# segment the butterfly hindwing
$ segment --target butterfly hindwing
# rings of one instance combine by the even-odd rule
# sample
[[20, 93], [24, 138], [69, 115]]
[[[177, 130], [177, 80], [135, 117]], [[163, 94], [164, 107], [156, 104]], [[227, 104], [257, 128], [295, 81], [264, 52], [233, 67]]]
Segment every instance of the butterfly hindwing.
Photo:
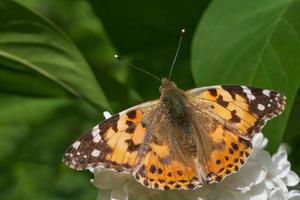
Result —
[[[152, 139], [150, 142], [149, 150], [146, 154], [139, 168], [134, 172], [136, 180], [141, 183], [148, 188], [165, 190], [180, 189], [194, 189], [200, 186], [201, 184], [199, 180], [197, 172], [194, 167], [193, 163], [185, 163], [183, 159], [178, 159], [178, 155], [174, 155], [177, 153], [171, 150], [172, 143], [166, 143], [158, 144]], [[155, 138], [156, 133], [155, 132], [152, 138]]]
[[237, 172], [244, 164], [252, 151], [252, 145], [251, 140], [245, 139], [239, 136], [232, 131], [228, 129], [221, 124], [216, 121], [214, 125], [209, 133], [209, 137], [210, 137], [215, 146], [220, 146], [209, 152], [208, 159], [204, 166], [206, 173], [206, 177], [207, 183], [218, 182], [228, 175], [232, 173]]

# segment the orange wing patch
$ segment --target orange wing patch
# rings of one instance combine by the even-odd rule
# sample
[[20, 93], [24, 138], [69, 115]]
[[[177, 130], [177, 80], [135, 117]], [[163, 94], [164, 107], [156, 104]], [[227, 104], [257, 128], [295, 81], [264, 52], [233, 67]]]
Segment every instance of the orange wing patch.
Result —
[[139, 150], [144, 140], [146, 129], [142, 122], [143, 117], [152, 109], [148, 109], [138, 108], [138, 107], [113, 116], [96, 126], [72, 145], [66, 152], [64, 158], [65, 163], [72, 168], [79, 170], [89, 168], [94, 168], [100, 166], [122, 172], [131, 172], [139, 160]]
[[239, 170], [241, 166], [245, 163], [248, 157], [252, 151], [252, 145], [251, 141], [243, 139], [232, 132], [228, 130], [223, 126], [219, 125], [214, 131], [209, 134], [213, 141], [217, 143], [223, 143], [223, 148], [217, 149], [211, 152], [209, 156], [210, 160], [208, 160], [205, 167], [207, 172], [207, 183], [217, 182], [221, 180], [226, 176]]
[[141, 122], [142, 116], [142, 111], [138, 110], [134, 110], [129, 112], [125, 115], [121, 116], [117, 124], [117, 130], [121, 130], [113, 133], [113, 130], [107, 132], [107, 134], [104, 134], [104, 140], [107, 144], [112, 150], [112, 151], [106, 154], [105, 159], [106, 162], [112, 164], [112, 165], [123, 166], [126, 168], [130, 168], [134, 167], [137, 161], [138, 151], [144, 138], [146, 131]]
[[183, 163], [173, 159], [170, 153], [169, 146], [166, 144], [159, 145], [155, 144], [151, 144], [150, 148], [142, 162], [140, 167], [134, 173], [137, 180], [145, 186], [149, 188], [166, 190], [179, 189], [194, 189], [201, 186], [198, 176], [196, 172], [193, 168], [191, 162], [190, 164], [191, 166], [183, 164]]

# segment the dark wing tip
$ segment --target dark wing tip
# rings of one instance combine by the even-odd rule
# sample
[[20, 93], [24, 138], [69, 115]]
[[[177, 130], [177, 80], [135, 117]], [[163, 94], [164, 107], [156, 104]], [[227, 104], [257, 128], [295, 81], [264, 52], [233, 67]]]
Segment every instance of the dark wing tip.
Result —
[[81, 170], [85, 169], [79, 164], [79, 157], [78, 153], [81, 154], [74, 148], [73, 147], [75, 143], [76, 145], [76, 141], [65, 153], [62, 162], [63, 160], [64, 164], [73, 169], [77, 170]]
[[286, 104], [286, 96], [280, 93], [275, 91], [271, 91], [270, 96], [269, 102], [270, 100], [272, 104], [273, 105], [275, 106], [271, 108], [273, 108], [267, 116], [267, 118], [272, 118], [279, 115], [284, 111]]
[[67, 150], [64, 155], [63, 160], [64, 163], [69, 167], [76, 170], [83, 170], [88, 168], [94, 160], [94, 155], [99, 156], [97, 155], [101, 153], [98, 149], [101, 142], [100, 129], [99, 131], [98, 125], [97, 125], [72, 144]]
[[265, 125], [267, 121], [279, 115], [284, 111], [286, 103], [286, 96], [276, 91], [269, 90], [265, 90], [257, 89], [256, 92], [253, 89], [253, 93], [257, 95], [258, 99], [259, 100], [250, 103], [250, 108], [252, 108], [252, 111], [259, 115], [259, 119], [255, 123], [253, 127], [249, 128], [248, 133], [253, 136], [255, 134], [259, 132], [261, 132], [262, 129]]

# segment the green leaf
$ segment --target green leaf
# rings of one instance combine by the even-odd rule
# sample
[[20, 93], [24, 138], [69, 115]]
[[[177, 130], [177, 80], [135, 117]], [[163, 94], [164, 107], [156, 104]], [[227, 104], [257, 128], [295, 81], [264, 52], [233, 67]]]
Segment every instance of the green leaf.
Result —
[[[89, 199], [96, 195], [94, 191], [90, 189], [92, 186], [88, 176], [83, 176], [83, 173], [76, 173], [71, 169], [67, 168], [61, 161], [63, 154], [67, 147], [82, 133], [87, 130], [100, 120], [100, 115], [88, 104], [62, 98], [39, 98], [21, 97], [9, 95], [0, 95], [0, 174], [1, 178], [0, 183], [0, 199], [56, 199], [60, 197], [63, 199]], [[67, 187], [60, 187], [66, 183], [66, 178], [70, 181]], [[8, 182], [14, 184], [7, 184]]]
[[40, 16], [32, 11], [13, 1], [7, 0], [0, 1], [0, 63], [8, 67], [20, 69], [41, 75], [56, 83], [74, 95], [82, 98], [91, 104], [99, 108], [109, 109], [109, 105], [89, 66], [79, 51], [69, 38], [50, 22]]
[[268, 122], [267, 126], [263, 131], [270, 140], [272, 151], [280, 143], [285, 129], [290, 111], [296, 94], [300, 84], [299, 73], [300, 75], [300, 43], [299, 39], [300, 27], [299, 23], [300, 13], [299, 0], [295, 1], [287, 0], [272, 0], [250, 1], [235, 0], [229, 1], [215, 0], [209, 7], [198, 26], [197, 30], [194, 36], [192, 51], [192, 68], [194, 78], [199, 85], [232, 84], [240, 84], [275, 89], [280, 91], [287, 96], [287, 103], [286, 110], [283, 115]]
[[[0, 94], [0, 123], [10, 124], [21, 123], [38, 123], [45, 122], [57, 109], [57, 107], [67, 106], [71, 106], [75, 103], [67, 99], [59, 98], [27, 98], [16, 96], [8, 95], [4, 95]], [[26, 118], [24, 115], [26, 112]]]
[[300, 110], [300, 90], [299, 90], [296, 97], [295, 102], [291, 111], [291, 113], [289, 119], [284, 137], [284, 143], [288, 144], [288, 145], [290, 152], [289, 157], [289, 161], [292, 163], [291, 168], [298, 174], [300, 174], [300, 164], [299, 160], [300, 148], [300, 139], [299, 141], [300, 135], [300, 130], [299, 116]]
[[27, 71], [14, 69], [8, 67], [0, 66], [0, 91], [3, 93], [12, 94], [16, 94], [28, 96], [46, 97], [63, 96], [68, 96], [68, 93], [60, 87], [57, 87], [57, 83], [50, 81], [46, 78], [42, 76], [37, 76], [37, 75]]

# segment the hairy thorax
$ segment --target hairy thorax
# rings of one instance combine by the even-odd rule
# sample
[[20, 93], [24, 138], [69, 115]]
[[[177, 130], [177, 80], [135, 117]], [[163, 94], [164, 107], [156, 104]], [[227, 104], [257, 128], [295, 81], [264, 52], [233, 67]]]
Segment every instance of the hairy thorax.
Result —
[[194, 128], [192, 122], [192, 117], [193, 118], [190, 106], [191, 106], [186, 95], [182, 90], [177, 88], [172, 82], [168, 82], [162, 85], [161, 96], [161, 108], [163, 109], [163, 113], [166, 113], [166, 117], [168, 118], [170, 123], [167, 128], [168, 128], [167, 132], [177, 139], [177, 143], [180, 143], [183, 149], [185, 154], [187, 153], [195, 156], [197, 147], [196, 141], [192, 133]]
[[184, 92], [177, 88], [172, 89], [168, 90], [163, 94], [162, 93], [161, 99], [163, 110], [164, 108], [166, 112], [173, 125], [181, 127], [185, 127], [189, 123], [189, 119], [188, 104], [187, 99], [184, 93]]

